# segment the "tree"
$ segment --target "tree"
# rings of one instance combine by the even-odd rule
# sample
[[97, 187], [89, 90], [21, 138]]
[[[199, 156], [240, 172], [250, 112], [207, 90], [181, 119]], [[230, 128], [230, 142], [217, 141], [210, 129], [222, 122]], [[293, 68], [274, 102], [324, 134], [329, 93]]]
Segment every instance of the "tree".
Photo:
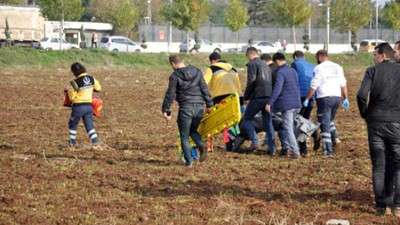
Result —
[[351, 45], [352, 33], [356, 34], [355, 33], [364, 26], [370, 21], [370, 17], [369, 13], [365, 13], [370, 11], [371, 4], [369, 0], [333, 0], [331, 6], [332, 6], [331, 11], [332, 25], [337, 28], [341, 32], [348, 32], [349, 36], [349, 50], [352, 49]]
[[275, 21], [280, 24], [284, 26], [291, 26], [293, 30], [293, 35], [294, 47], [296, 51], [296, 38], [295, 27], [300, 26], [304, 24], [308, 21], [312, 14], [312, 9], [307, 1], [308, 0], [274, 0], [269, 7], [269, 10], [273, 16]]
[[133, 3], [129, 0], [112, 0], [114, 1], [106, 0], [91, 0], [91, 1], [87, 10], [91, 13], [100, 21], [112, 23], [117, 31], [122, 33], [127, 36], [130, 36], [132, 29], [135, 27], [139, 17], [138, 11]]
[[248, 21], [248, 17], [247, 10], [242, 4], [239, 0], [230, 0], [227, 8], [224, 13], [224, 17], [226, 25], [229, 27], [232, 32], [236, 32], [236, 50], [238, 47], [239, 35], [238, 31], [246, 26], [246, 22]]
[[213, 26], [224, 26], [225, 24], [224, 17], [221, 15], [224, 15], [224, 12], [227, 7], [227, 4], [224, 2], [218, 2], [214, 1], [212, 4], [212, 7], [210, 15], [210, 25]]
[[112, 14], [115, 9], [116, 9], [117, 5], [121, 3], [123, 1], [117, 0], [110, 1], [108, 0], [91, 0], [88, 7], [88, 12], [95, 16], [99, 21], [111, 23], [112, 21]]
[[80, 0], [39, 0], [38, 3], [42, 10], [43, 15], [49, 20], [52, 20], [61, 21], [62, 17], [62, 13], [64, 17], [64, 20], [78, 20], [82, 17], [84, 10], [82, 6], [82, 1]]
[[249, 17], [248, 21], [248, 25], [257, 26], [264, 26], [270, 24], [273, 20], [268, 8], [271, 3], [270, 1], [260, 0], [242, 0], [244, 4], [248, 11], [248, 15]]
[[162, 12], [167, 21], [169, 20], [172, 22], [172, 26], [176, 27], [177, 29], [186, 31], [187, 54], [189, 51], [189, 30], [196, 31], [200, 28], [200, 26], [208, 17], [210, 13], [211, 8], [210, 4], [208, 0], [174, 0], [172, 4], [171, 9], [167, 4], [164, 8]]
[[11, 46], [11, 38], [9, 30], [9, 25], [7, 17], [6, 16], [6, 20], [5, 23], [6, 21], [5, 33], [4, 31], [6, 38], [6, 44], [7, 46]]
[[[165, 0], [151, 0], [151, 18], [152, 24], [165, 24], [166, 20], [165, 22], [163, 15], [162, 17], [161, 11], [166, 4], [170, 4]], [[139, 18], [143, 18], [148, 16], [148, 1], [146, 0], [132, 0], [137, 9]]]
[[125, 35], [129, 37], [132, 30], [136, 25], [136, 24], [138, 17], [138, 13], [133, 5], [130, 0], [125, 0], [120, 4], [119, 4], [113, 12], [112, 19], [112, 23], [118, 28], [120, 32], [124, 33]]
[[85, 32], [84, 34], [84, 29], [83, 24], [80, 29], [80, 36], [81, 40], [80, 47], [84, 49], [86, 49], [87, 46]]
[[399, 36], [398, 33], [400, 29], [400, 16], [399, 18], [400, 12], [400, 3], [396, 2], [392, 2], [388, 4], [385, 13], [385, 18], [387, 22], [395, 32], [396, 34], [396, 40], [399, 40]]

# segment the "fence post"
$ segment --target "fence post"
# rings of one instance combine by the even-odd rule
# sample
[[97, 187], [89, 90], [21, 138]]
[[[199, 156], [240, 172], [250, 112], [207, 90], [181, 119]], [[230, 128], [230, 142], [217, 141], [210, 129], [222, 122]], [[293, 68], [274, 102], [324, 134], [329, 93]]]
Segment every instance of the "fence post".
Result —
[[226, 32], [225, 31], [226, 27], [224, 25], [223, 30], [223, 42], [226, 43]]
[[212, 37], [212, 23], [209, 27], [209, 38], [210, 42], [213, 42]]

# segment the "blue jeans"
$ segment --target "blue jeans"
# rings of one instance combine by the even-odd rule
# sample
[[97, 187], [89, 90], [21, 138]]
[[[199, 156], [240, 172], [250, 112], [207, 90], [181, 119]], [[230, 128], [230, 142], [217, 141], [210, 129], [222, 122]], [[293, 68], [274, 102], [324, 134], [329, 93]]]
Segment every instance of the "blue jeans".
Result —
[[[370, 151], [370, 155], [372, 163], [372, 174], [373, 186], [375, 197], [376, 207], [383, 208], [394, 203], [395, 207], [400, 207], [400, 138], [399, 140], [400, 132], [400, 123], [380, 122], [368, 122], [368, 138]], [[393, 199], [393, 186], [394, 188], [394, 202]]]
[[[285, 134], [284, 130], [278, 130], [277, 132], [279, 140], [281, 144], [282, 149], [287, 149], [289, 148], [284, 141], [285, 137]], [[269, 143], [269, 140], [267, 135], [265, 135], [264, 142], [265, 143]]]
[[200, 134], [197, 131], [199, 125], [203, 117], [204, 111], [204, 104], [187, 104], [180, 107], [177, 120], [179, 131], [181, 139], [181, 144], [185, 159], [187, 165], [191, 165], [193, 160], [191, 154], [191, 147], [189, 141], [189, 135], [195, 143], [198, 148], [201, 145], [205, 145], [201, 138]]
[[317, 107], [318, 105], [317, 113], [317, 117], [320, 124], [322, 140], [323, 150], [323, 155], [332, 155], [332, 146], [333, 148], [332, 141], [338, 137], [335, 125], [334, 126], [334, 121], [336, 114], [338, 108], [340, 104], [340, 97], [326, 97], [317, 99]]
[[296, 138], [294, 132], [294, 119], [298, 113], [299, 109], [289, 109], [291, 110], [282, 111], [282, 122], [284, 134], [283, 141], [282, 146], [287, 146], [291, 149], [293, 154], [299, 154], [299, 150], [297, 146], [297, 143]]
[[97, 143], [99, 140], [93, 125], [93, 109], [90, 103], [88, 104], [84, 104], [72, 105], [71, 110], [71, 115], [69, 121], [69, 134], [70, 140], [69, 144], [70, 146], [74, 146], [76, 142], [77, 128], [80, 120], [82, 117], [87, 132], [90, 138], [92, 143]]
[[274, 130], [272, 122], [272, 118], [271, 114], [265, 111], [265, 107], [269, 99], [270, 98], [267, 97], [263, 98], [257, 98], [250, 100], [242, 119], [244, 124], [244, 127], [253, 145], [259, 144], [259, 140], [256, 133], [254, 126], [252, 122], [253, 117], [259, 112], [261, 111], [263, 117], [264, 125], [266, 128], [266, 134], [268, 138], [268, 144], [269, 148], [268, 151], [273, 152], [275, 151], [275, 143]]

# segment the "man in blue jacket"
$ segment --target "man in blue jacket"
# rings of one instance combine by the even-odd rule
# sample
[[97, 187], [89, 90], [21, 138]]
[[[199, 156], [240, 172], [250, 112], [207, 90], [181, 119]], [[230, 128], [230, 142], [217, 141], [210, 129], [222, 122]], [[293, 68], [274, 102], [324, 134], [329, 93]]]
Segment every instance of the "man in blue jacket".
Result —
[[[314, 65], [310, 64], [304, 57], [304, 53], [301, 51], [295, 51], [293, 54], [293, 58], [294, 62], [290, 66], [297, 71], [299, 83], [301, 102], [303, 102], [308, 93], [309, 88], [313, 77]], [[314, 107], [314, 101], [316, 97], [312, 96], [309, 101], [308, 106], [301, 108], [300, 113], [305, 119], [310, 119], [311, 113]], [[314, 132], [312, 136], [313, 136], [314, 140], [314, 150], [318, 150], [320, 146], [320, 137], [318, 136], [318, 132]], [[300, 154], [306, 157], [307, 153], [307, 146], [305, 141], [300, 143]]]
[[[270, 112], [272, 107], [272, 112], [282, 112], [282, 122], [283, 128], [285, 133], [284, 142], [286, 142], [286, 146], [289, 146], [292, 152], [291, 157], [294, 159], [300, 158], [300, 154], [298, 149], [297, 144], [296, 138], [294, 132], [294, 119], [301, 107], [300, 97], [300, 93], [298, 85], [298, 77], [297, 72], [286, 64], [285, 56], [281, 53], [276, 53], [273, 57], [273, 61], [277, 64], [278, 68], [276, 81], [273, 90], [272, 95], [267, 104], [265, 108], [266, 112]], [[286, 154], [284, 151], [282, 155]]]

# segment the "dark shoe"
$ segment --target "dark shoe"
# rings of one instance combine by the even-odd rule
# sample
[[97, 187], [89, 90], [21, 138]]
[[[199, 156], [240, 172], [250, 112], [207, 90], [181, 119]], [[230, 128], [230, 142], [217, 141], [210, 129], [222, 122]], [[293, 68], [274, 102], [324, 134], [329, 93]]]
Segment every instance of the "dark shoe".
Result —
[[301, 153], [301, 155], [300, 153], [301, 157], [307, 158], [308, 157], [308, 153]]
[[281, 149], [279, 155], [279, 156], [283, 157], [287, 157], [289, 155], [290, 149]]
[[301, 157], [299, 153], [292, 153], [291, 155], [291, 159], [299, 159]]
[[314, 144], [313, 148], [315, 152], [316, 151], [320, 148], [321, 144], [321, 137], [318, 133], [316, 136], [318, 137], [314, 138]]
[[377, 207], [375, 210], [375, 215], [378, 216], [384, 216], [386, 213], [386, 208], [382, 208], [378, 207], [380, 208]]
[[268, 149], [267, 154], [267, 155], [272, 157], [273, 155], [274, 157], [275, 152], [273, 151], [269, 151]]
[[207, 146], [205, 144], [201, 144], [198, 148], [199, 149], [200, 157], [199, 161], [202, 162], [207, 158], [207, 148], [206, 150]]
[[246, 150], [250, 152], [255, 151], [261, 150], [261, 145], [259, 144], [253, 144]]
[[234, 141], [234, 143], [232, 149], [233, 152], [238, 152], [239, 149], [242, 144], [244, 143], [245, 139], [243, 137], [239, 136], [237, 136]]

